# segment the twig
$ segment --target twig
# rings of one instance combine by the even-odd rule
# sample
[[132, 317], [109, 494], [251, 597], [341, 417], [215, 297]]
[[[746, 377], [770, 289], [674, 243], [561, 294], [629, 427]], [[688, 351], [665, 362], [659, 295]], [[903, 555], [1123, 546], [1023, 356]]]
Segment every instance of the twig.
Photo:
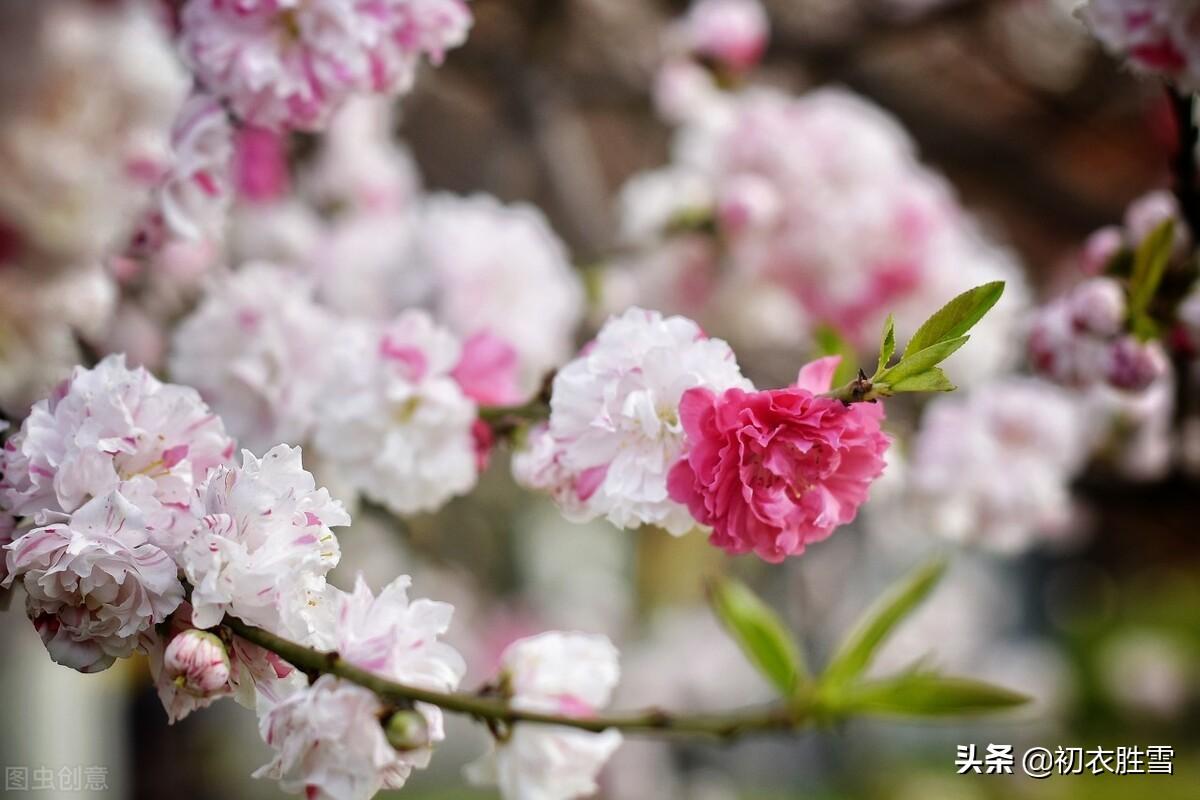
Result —
[[371, 690], [383, 700], [402, 707], [415, 702], [429, 703], [450, 712], [468, 715], [489, 724], [535, 723], [562, 726], [593, 732], [615, 729], [627, 733], [711, 737], [729, 739], [749, 734], [803, 730], [815, 722], [811, 701], [797, 700], [791, 703], [749, 707], [725, 713], [677, 715], [658, 709], [585, 717], [573, 717], [518, 709], [499, 698], [458, 692], [444, 693], [411, 686], [388, 680], [351, 664], [336, 653], [318, 651], [282, 638], [227, 615], [222, 624], [240, 637], [278, 655], [305, 674], [331, 674]]
[[1173, 161], [1173, 168], [1175, 179], [1174, 191], [1179, 202], [1181, 211], [1193, 238], [1200, 235], [1200, 188], [1197, 184], [1196, 148], [1200, 138], [1200, 132], [1197, 128], [1194, 117], [1194, 97], [1169, 88], [1169, 94], [1175, 118], [1178, 136], [1177, 149]]

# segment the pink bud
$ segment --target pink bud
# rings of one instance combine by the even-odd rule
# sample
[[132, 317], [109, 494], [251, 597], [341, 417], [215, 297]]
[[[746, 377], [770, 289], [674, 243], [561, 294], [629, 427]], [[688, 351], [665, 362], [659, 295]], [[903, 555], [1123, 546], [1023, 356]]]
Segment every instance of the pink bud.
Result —
[[692, 6], [683, 23], [687, 44], [694, 53], [714, 60], [736, 70], [745, 70], [755, 65], [760, 59], [766, 47], [769, 24], [767, 17], [758, 0], [700, 0]]
[[1188, 234], [1180, 213], [1178, 203], [1174, 195], [1166, 190], [1155, 190], [1144, 195], [1130, 204], [1126, 211], [1124, 223], [1131, 242], [1139, 243], [1163, 222], [1169, 219], [1174, 220], [1174, 246], [1177, 250], [1187, 242]]
[[1078, 329], [1102, 337], [1113, 336], [1120, 331], [1126, 312], [1126, 303], [1124, 290], [1117, 281], [1107, 278], [1094, 278], [1076, 287], [1069, 296], [1068, 305], [1073, 324]]
[[1086, 275], [1100, 275], [1106, 270], [1111, 260], [1124, 247], [1124, 237], [1121, 229], [1115, 226], [1106, 226], [1095, 231], [1086, 238], [1080, 257], [1080, 268]]
[[201, 697], [209, 696], [224, 689], [228, 683], [230, 675], [230, 661], [226, 650], [220, 639], [212, 633], [196, 629], [189, 629], [174, 637], [167, 646], [163, 658], [163, 674], [180, 689]]
[[1141, 342], [1131, 336], [1125, 336], [1113, 343], [1109, 350], [1106, 376], [1109, 383], [1116, 388], [1134, 391], [1141, 391], [1167, 373], [1168, 361], [1160, 343], [1155, 341]]

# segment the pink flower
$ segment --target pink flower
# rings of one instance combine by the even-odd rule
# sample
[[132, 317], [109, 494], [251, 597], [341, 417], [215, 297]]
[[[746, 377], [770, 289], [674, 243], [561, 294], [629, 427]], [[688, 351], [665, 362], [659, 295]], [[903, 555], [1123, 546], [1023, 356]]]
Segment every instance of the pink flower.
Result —
[[378, 94], [391, 97], [407, 91], [422, 57], [439, 64], [446, 50], [463, 43], [471, 23], [471, 13], [464, 0], [265, 0], [253, 3], [233, 3], [220, 0], [188, 0], [180, 14], [180, 45], [185, 59], [200, 81], [226, 101], [237, 115], [250, 124], [277, 129], [321, 130], [335, 110], [353, 94]]
[[517, 351], [507, 340], [482, 330], [468, 338], [463, 344], [462, 353], [451, 374], [466, 395], [481, 405], [502, 406], [521, 402], [522, 394], [518, 386], [519, 358]]
[[883, 471], [889, 438], [880, 431], [883, 407], [873, 404], [845, 404], [816, 394], [828, 389], [839, 357], [828, 357], [805, 365], [793, 387], [755, 392], [731, 389], [718, 396], [706, 388], [692, 388], [682, 396], [680, 417], [689, 448], [672, 469], [667, 483], [671, 498], [686, 505], [699, 522], [714, 527], [709, 541], [731, 553], [753, 552], [775, 564], [790, 555], [801, 555], [807, 544], [827, 538], [837, 526], [850, 522], [867, 496], [869, 486]]
[[716, 61], [736, 70], [746, 70], [757, 64], [766, 49], [769, 27], [767, 15], [758, 0], [701, 0], [693, 4], [687, 15], [679, 25], [679, 33], [685, 45], [696, 54]]
[[250, 203], [268, 203], [279, 200], [290, 192], [290, 182], [287, 157], [287, 146], [284, 136], [269, 129], [245, 125], [235, 134], [234, 165], [234, 178], [239, 198]]

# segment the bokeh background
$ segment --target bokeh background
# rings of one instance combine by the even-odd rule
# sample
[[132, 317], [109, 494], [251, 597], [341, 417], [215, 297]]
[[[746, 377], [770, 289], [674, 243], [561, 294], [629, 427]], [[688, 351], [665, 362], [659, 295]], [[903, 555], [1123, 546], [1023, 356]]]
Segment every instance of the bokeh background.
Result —
[[[628, 741], [605, 772], [603, 796], [625, 800], [824, 798], [962, 799], [1007, 798], [1194, 798], [1200, 781], [1200, 565], [1196, 535], [1200, 498], [1194, 478], [1176, 468], [1134, 482], [1100, 469], [1080, 469], [1070, 481], [1071, 536], [1009, 554], [966, 548], [956, 553], [946, 582], [885, 650], [882, 666], [896, 667], [926, 655], [950, 670], [984, 677], [1035, 696], [1032, 707], [1003, 719], [964, 724], [859, 723], [796, 737], [755, 740], [731, 746]], [[990, 237], [1013, 251], [1037, 297], [1047, 297], [1074, 280], [1073, 261], [1089, 232], [1120, 220], [1133, 198], [1170, 183], [1169, 156], [1176, 137], [1169, 104], [1160, 84], [1129, 75], [1099, 49], [1071, 14], [1071, 0], [763, 0], [771, 22], [771, 42], [753, 80], [799, 94], [825, 84], [848, 88], [885, 108], [908, 130], [924, 163], [944, 175]], [[817, 664], [877, 592], [942, 544], [897, 524], [896, 499], [781, 567], [727, 557], [695, 536], [616, 530], [606, 523], [570, 524], [547, 501], [515, 486], [500, 452], [476, 491], [434, 514], [400, 520], [376, 507], [361, 507], [343, 540], [342, 582], [361, 569], [375, 587], [399, 573], [413, 573], [417, 594], [455, 602], [457, 639], [472, 665], [471, 682], [485, 679], [501, 647], [516, 636], [551, 627], [607, 632], [622, 647], [624, 675], [616, 704], [722, 708], [771, 696], [710, 617], [701, 592], [701, 576], [727, 570], [750, 580], [802, 635]], [[616, 194], [631, 176], [669, 162], [673, 129], [654, 109], [654, 88], [669, 24], [687, 4], [628, 0], [474, 0], [471, 38], [402, 100], [393, 137], [409, 148], [425, 191], [480, 192], [540, 207], [590, 282], [598, 266], [624, 251]], [[0, 617], [0, 761], [6, 766], [105, 766], [112, 798], [267, 798], [279, 795], [273, 784], [248, 778], [267, 758], [250, 713], [224, 702], [169, 728], [143, 664], [132, 661], [91, 677], [51, 665], [16, 599]], [[1046, 746], [1168, 745], [1175, 748], [1175, 776], [956, 776], [956, 744]], [[459, 769], [485, 747], [481, 732], [466, 723], [454, 725], [429, 770], [417, 774], [401, 794], [412, 799], [493, 797], [466, 787]], [[801, 347], [738, 350], [746, 374], [777, 377], [812, 354]], [[14, 351], [0, 338], [0, 383], [17, 383]], [[318, 142], [298, 134], [288, 145], [294, 164], [310, 159]], [[15, 292], [37, 280], [23, 274], [4, 285]], [[898, 412], [899, 425], [916, 424], [916, 407]], [[7, 8], [6, 36], [21, 29]], [[1011, 498], [1015, 515], [1027, 499], [1018, 491]], [[106, 349], [103, 334], [82, 348]], [[5, 411], [18, 420], [20, 400]]]

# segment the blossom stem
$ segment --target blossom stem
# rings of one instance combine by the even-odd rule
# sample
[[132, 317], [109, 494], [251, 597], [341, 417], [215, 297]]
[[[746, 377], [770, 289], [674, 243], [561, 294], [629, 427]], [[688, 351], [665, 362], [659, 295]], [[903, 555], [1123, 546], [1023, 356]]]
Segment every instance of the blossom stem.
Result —
[[562, 726], [593, 732], [615, 729], [632, 734], [693, 736], [734, 739], [748, 734], [802, 730], [814, 724], [813, 707], [806, 701], [755, 706], [716, 714], [675, 714], [654, 708], [625, 713], [584, 717], [575, 717], [517, 709], [500, 698], [458, 692], [438, 692], [391, 681], [351, 664], [334, 652], [323, 652], [296, 643], [249, 625], [228, 614], [223, 621], [224, 626], [240, 637], [276, 654], [307, 675], [331, 674], [370, 690], [387, 702], [402, 706], [417, 702], [429, 703], [452, 713], [465, 714], [490, 724], [536, 723]]
[[890, 394], [884, 385], [876, 385], [860, 370], [858, 377], [842, 386], [832, 389], [821, 396], [839, 400], [848, 405], [857, 402], [872, 402]]

